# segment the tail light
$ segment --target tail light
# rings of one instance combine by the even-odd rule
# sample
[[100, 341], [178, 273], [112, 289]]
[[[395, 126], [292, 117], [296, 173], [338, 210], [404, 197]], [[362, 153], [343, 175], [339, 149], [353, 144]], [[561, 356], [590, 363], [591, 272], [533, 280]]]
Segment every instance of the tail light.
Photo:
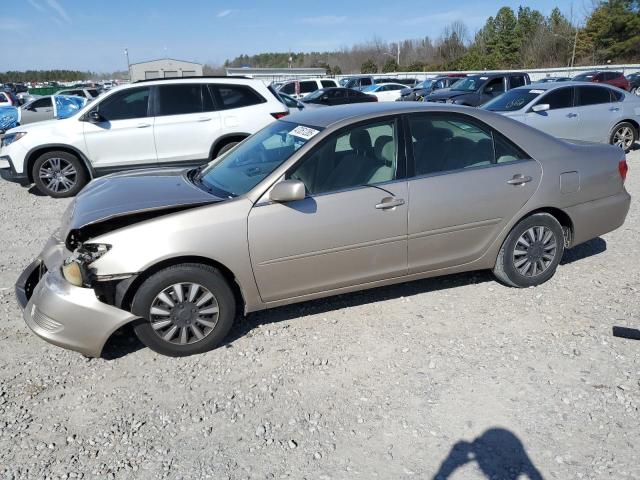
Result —
[[277, 120], [278, 120], [288, 115], [290, 113], [286, 112], [278, 112], [274, 113], [271, 113], [272, 116]]
[[619, 167], [619, 172], [623, 182], [627, 179], [626, 178], [628, 171], [628, 165], [625, 159], [624, 159], [619, 162], [618, 169]]

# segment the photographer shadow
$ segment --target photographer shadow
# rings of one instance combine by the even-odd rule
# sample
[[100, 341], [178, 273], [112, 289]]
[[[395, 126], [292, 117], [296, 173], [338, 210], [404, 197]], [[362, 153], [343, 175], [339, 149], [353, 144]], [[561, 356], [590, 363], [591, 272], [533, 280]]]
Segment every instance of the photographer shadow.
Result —
[[435, 475], [432, 480], [447, 480], [459, 468], [471, 462], [476, 462], [481, 472], [490, 480], [509, 480], [514, 479], [543, 480], [542, 475], [534, 465], [528, 456], [522, 443], [515, 434], [505, 429], [499, 428], [493, 428], [488, 430], [471, 442], [460, 441], [455, 444]]

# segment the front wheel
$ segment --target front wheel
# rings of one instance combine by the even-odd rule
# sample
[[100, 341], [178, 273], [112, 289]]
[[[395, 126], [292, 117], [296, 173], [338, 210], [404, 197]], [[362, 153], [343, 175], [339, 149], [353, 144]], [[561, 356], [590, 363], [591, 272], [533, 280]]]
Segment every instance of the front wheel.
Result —
[[226, 336], [233, 324], [235, 317], [235, 298], [226, 280], [218, 270], [210, 266], [199, 264], [181, 264], [166, 268], [154, 274], [144, 281], [136, 293], [132, 305], [132, 313], [142, 318], [134, 326], [135, 335], [148, 347], [158, 353], [175, 357], [186, 356], [206, 352], [218, 346]]
[[505, 240], [499, 252], [494, 271], [496, 277], [505, 284], [514, 287], [523, 288], [540, 285], [550, 279], [554, 274], [564, 252], [564, 233], [562, 227], [554, 216], [544, 213], [539, 213], [526, 218], [519, 222], [511, 231]]
[[621, 122], [613, 128], [610, 138], [610, 144], [620, 147], [627, 153], [638, 139], [638, 133], [634, 125], [628, 122]]
[[224, 154], [233, 148], [241, 142], [230, 142], [222, 147], [218, 152], [216, 156], [216, 158]]
[[32, 173], [33, 180], [40, 192], [54, 198], [63, 198], [75, 196], [84, 186], [87, 182], [87, 174], [81, 161], [75, 155], [62, 151], [50, 151], [38, 157], [33, 166]]

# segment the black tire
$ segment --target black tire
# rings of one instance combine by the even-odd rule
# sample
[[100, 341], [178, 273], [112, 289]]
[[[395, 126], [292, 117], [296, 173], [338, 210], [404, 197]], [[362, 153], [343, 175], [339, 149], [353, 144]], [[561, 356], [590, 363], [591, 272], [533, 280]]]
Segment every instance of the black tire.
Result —
[[[88, 178], [84, 165], [75, 155], [62, 151], [51, 151], [41, 155], [34, 163], [32, 170], [32, 177], [36, 186], [40, 192], [54, 198], [65, 198], [75, 196], [86, 185]], [[48, 181], [45, 175], [58, 175], [55, 180], [52, 179]], [[75, 172], [70, 174], [64, 175], [64, 170], [69, 168], [68, 172]]]
[[217, 153], [216, 158], [227, 152], [233, 148], [241, 142], [232, 142], [225, 144]]
[[[626, 152], [628, 152], [638, 140], [638, 132], [634, 125], [628, 122], [620, 122], [612, 129], [609, 140], [610, 144], [620, 146]], [[623, 136], [628, 139], [624, 144], [620, 142], [620, 137], [617, 137], [618, 135]], [[625, 132], [624, 134], [621, 132]]]
[[[207, 352], [218, 346], [227, 335], [233, 324], [236, 312], [236, 303], [232, 291], [223, 275], [216, 269], [206, 265], [194, 263], [185, 263], [166, 268], [152, 275], [144, 281], [135, 294], [132, 305], [132, 313], [142, 318], [134, 324], [135, 334], [143, 344], [158, 353], [174, 357], [180, 357]], [[214, 306], [218, 309], [217, 318], [207, 318], [208, 323], [215, 324], [210, 330], [193, 317], [200, 317], [200, 312], [192, 314], [192, 319], [182, 318], [182, 306], [188, 317], [188, 311], [192, 311], [201, 294], [195, 295], [193, 302], [187, 302], [189, 289], [183, 289], [185, 301], [177, 303], [175, 295], [169, 299], [174, 302], [174, 307], [166, 310], [171, 312], [166, 321], [173, 322], [162, 329], [157, 326], [163, 323], [163, 317], [152, 315], [152, 307], [162, 305], [158, 303], [161, 293], [177, 284], [182, 288], [184, 284], [197, 284], [203, 289], [199, 291], [205, 296], [205, 289], [214, 296]], [[177, 329], [169, 340], [163, 339], [173, 327]], [[196, 330], [205, 335], [200, 340], [195, 334]], [[187, 342], [183, 344], [183, 331]], [[212, 306], [206, 303], [203, 308]]]
[[[538, 213], [525, 218], [515, 225], [505, 240], [499, 252], [493, 272], [499, 281], [509, 286], [523, 288], [539, 285], [549, 280], [554, 274], [564, 252], [564, 235], [563, 228], [555, 217], [546, 213]], [[542, 236], [542, 239], [529, 242], [532, 247], [526, 248], [520, 243], [522, 235], [527, 237], [523, 240], [531, 239], [530, 233], [532, 229], [536, 237]], [[546, 232], [551, 232], [552, 238], [545, 242], [546, 238]], [[547, 250], [551, 243], [555, 242], [555, 250]], [[542, 257], [544, 253], [548, 255], [553, 252], [553, 257], [550, 261], [546, 256]], [[527, 271], [522, 272], [527, 266], [527, 262], [531, 264]], [[543, 228], [544, 235], [539, 228]], [[535, 262], [539, 259], [543, 263]], [[519, 252], [526, 251], [525, 255]], [[524, 258], [524, 264], [520, 263]], [[520, 247], [516, 250], [517, 244]], [[540, 273], [536, 272], [539, 268]]]

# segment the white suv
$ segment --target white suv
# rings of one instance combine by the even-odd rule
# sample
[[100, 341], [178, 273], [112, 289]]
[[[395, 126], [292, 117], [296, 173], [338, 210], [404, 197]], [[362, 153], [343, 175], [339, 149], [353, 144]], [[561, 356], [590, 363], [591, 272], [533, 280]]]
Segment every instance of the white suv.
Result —
[[293, 80], [282, 83], [277, 89], [280, 92], [288, 95], [296, 99], [300, 99], [317, 90], [322, 88], [339, 87], [339, 83], [335, 79], [324, 78], [322, 79], [315, 79]]
[[288, 114], [288, 110], [261, 80], [233, 77], [200, 77], [145, 81], [114, 88], [89, 104], [73, 116], [66, 119], [40, 122], [18, 127], [8, 131], [3, 140], [0, 150], [0, 177], [26, 185], [35, 183], [40, 191], [56, 198], [74, 196], [92, 178], [118, 171], [147, 167], [178, 166], [196, 166], [211, 160], [276, 119]]

